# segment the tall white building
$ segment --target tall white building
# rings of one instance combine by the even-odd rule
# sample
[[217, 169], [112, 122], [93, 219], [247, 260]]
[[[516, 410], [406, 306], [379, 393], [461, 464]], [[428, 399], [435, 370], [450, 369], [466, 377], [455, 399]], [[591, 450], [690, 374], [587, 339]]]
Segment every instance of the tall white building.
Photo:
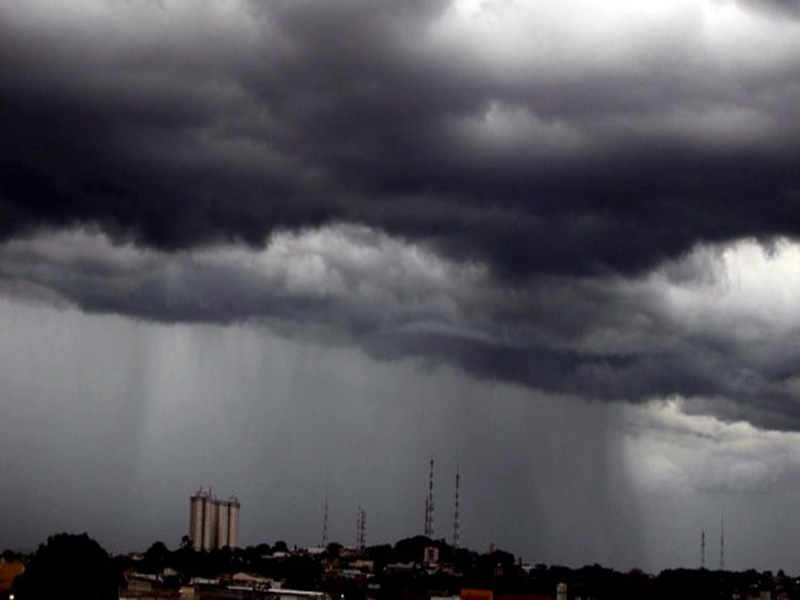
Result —
[[211, 492], [209, 488], [208, 492], [201, 487], [196, 494], [190, 498], [190, 519], [189, 536], [194, 550], [212, 550], [224, 547], [237, 548], [239, 544], [239, 518], [240, 502], [233, 496], [226, 500], [218, 500]]

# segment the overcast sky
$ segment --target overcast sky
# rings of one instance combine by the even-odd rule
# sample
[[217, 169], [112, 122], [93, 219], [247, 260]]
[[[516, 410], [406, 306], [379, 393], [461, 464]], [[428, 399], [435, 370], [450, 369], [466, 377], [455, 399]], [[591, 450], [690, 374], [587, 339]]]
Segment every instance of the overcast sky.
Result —
[[354, 544], [358, 504], [367, 510], [367, 543], [391, 542], [423, 531], [428, 455], [436, 456], [436, 536], [451, 538], [455, 465], [461, 469], [462, 542], [481, 551], [493, 543], [534, 562], [645, 568], [700, 565], [700, 531], [708, 535], [707, 565], [717, 566], [721, 513], [725, 514], [726, 566], [799, 572], [800, 399], [800, 3], [788, 0], [496, 0], [74, 0], [6, 0], [0, 9], [0, 457], [0, 546], [32, 548], [57, 531], [87, 531], [110, 550], [144, 549], [158, 538], [175, 547], [188, 529], [188, 497], [201, 485], [242, 500], [242, 543], [319, 544], [326, 485], [331, 507], [331, 538]]

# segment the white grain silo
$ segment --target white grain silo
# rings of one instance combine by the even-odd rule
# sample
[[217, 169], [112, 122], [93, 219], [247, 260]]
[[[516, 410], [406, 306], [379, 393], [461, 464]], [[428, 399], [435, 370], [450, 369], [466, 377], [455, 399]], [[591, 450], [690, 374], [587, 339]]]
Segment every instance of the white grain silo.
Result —
[[197, 493], [190, 498], [190, 519], [189, 536], [193, 549], [210, 551], [224, 547], [237, 548], [239, 541], [239, 513], [240, 505], [237, 499], [233, 496], [228, 500], [218, 500], [212, 494], [201, 487]]
[[229, 512], [230, 518], [229, 522], [228, 545], [232, 548], [239, 548], [239, 520], [240, 504], [237, 498], [232, 496], [229, 502]]
[[208, 526], [211, 515], [212, 502], [211, 494], [201, 487], [195, 495], [190, 498], [190, 530], [189, 535], [192, 545], [195, 550], [209, 549], [210, 545], [210, 533]]
[[225, 501], [216, 501], [217, 507], [216, 542], [219, 548], [229, 546], [229, 535], [228, 535], [230, 515], [229, 504]]

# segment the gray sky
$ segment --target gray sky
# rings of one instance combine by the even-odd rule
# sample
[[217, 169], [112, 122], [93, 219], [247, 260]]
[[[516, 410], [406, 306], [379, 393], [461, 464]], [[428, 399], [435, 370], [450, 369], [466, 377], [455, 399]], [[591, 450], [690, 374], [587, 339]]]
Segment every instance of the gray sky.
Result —
[[242, 542], [316, 543], [320, 538], [325, 481], [331, 498], [334, 538], [352, 544], [358, 502], [367, 508], [369, 542], [393, 541], [422, 529], [427, 455], [437, 458], [437, 535], [450, 536], [454, 465], [462, 466], [463, 541], [477, 548], [498, 543], [529, 561], [653, 568], [698, 565], [700, 531], [717, 540], [720, 512], [726, 511], [727, 566], [800, 570], [791, 548], [799, 532], [790, 517], [800, 494], [800, 378], [800, 310], [800, 164], [800, 12], [795, 2], [700, 0], [588, 2], [294, 0], [251, 2], [10, 0], [0, 18], [0, 441], [1, 510], [0, 545], [33, 547], [56, 530], [87, 530], [109, 549], [144, 548], [157, 538], [175, 546], [187, 528], [188, 496], [201, 484], [242, 499]]

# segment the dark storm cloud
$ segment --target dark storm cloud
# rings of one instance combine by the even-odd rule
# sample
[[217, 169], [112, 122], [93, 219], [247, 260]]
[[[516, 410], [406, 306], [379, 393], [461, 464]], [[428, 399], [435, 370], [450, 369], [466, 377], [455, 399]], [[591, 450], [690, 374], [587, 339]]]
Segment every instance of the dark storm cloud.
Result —
[[[262, 244], [271, 231], [338, 220], [361, 222], [416, 239], [427, 239], [454, 256], [486, 259], [502, 274], [638, 272], [691, 248], [696, 242], [799, 233], [797, 51], [790, 26], [774, 38], [774, 58], [768, 65], [736, 60], [740, 51], [705, 35], [702, 24], [715, 18], [684, 7], [669, 19], [619, 31], [605, 24], [598, 35], [569, 39], [545, 4], [526, 11], [508, 4], [493, 9], [522, 11], [499, 25], [519, 20], [531, 29], [512, 53], [502, 51], [503, 34], [480, 28], [493, 14], [459, 18], [457, 5], [442, 1], [350, 2], [227, 3], [186, 7], [178, 3], [100, 3], [81, 20], [65, 12], [46, 16], [20, 3], [12, 5], [0, 26], [0, 80], [2, 84], [0, 206], [2, 234], [9, 238], [34, 227], [96, 223], [116, 237], [172, 250], [232, 239]], [[557, 23], [550, 32], [536, 24], [539, 13]]]
[[[36, 2], [9, 2], [0, 23], [0, 275], [5, 292], [65, 299], [87, 311], [122, 314], [151, 320], [225, 323], [258, 320], [280, 330], [355, 342], [375, 357], [411, 356], [457, 364], [477, 376], [585, 398], [640, 400], [677, 393], [719, 413], [775, 427], [800, 427], [794, 367], [800, 354], [780, 331], [798, 331], [794, 319], [765, 326], [753, 302], [742, 317], [734, 305], [716, 315], [702, 297], [675, 309], [663, 297], [690, 290], [704, 270], [693, 263], [699, 247], [743, 238], [767, 241], [800, 233], [799, 24], [774, 12], [769, 20], [735, 2], [671, 2], [613, 6], [588, 2], [569, 7], [547, 3], [293, 1], [263, 3], [99, 2], [53, 8]], [[707, 322], [687, 322], [694, 306], [701, 306]]]
[[676, 394], [691, 400], [685, 408], [782, 429], [800, 428], [800, 406], [795, 365], [800, 361], [800, 346], [792, 341], [800, 330], [800, 320], [780, 295], [772, 291], [771, 279], [787, 279], [786, 297], [800, 294], [800, 283], [790, 279], [800, 251], [782, 241], [769, 252], [753, 243], [739, 245], [728, 258], [717, 249], [701, 250], [642, 279], [544, 276], [520, 286], [505, 286], [483, 265], [445, 260], [429, 250], [365, 228], [340, 226], [274, 236], [264, 251], [223, 245], [201, 251], [172, 253], [115, 245], [101, 234], [78, 231], [9, 242], [0, 247], [0, 278], [5, 293], [73, 303], [88, 312], [124, 314], [154, 321], [223, 323], [256, 322], [287, 336], [357, 346], [381, 361], [413, 358], [423, 365], [455, 364], [474, 377], [487, 381], [510, 382], [546, 392], [594, 400], [641, 402]]

